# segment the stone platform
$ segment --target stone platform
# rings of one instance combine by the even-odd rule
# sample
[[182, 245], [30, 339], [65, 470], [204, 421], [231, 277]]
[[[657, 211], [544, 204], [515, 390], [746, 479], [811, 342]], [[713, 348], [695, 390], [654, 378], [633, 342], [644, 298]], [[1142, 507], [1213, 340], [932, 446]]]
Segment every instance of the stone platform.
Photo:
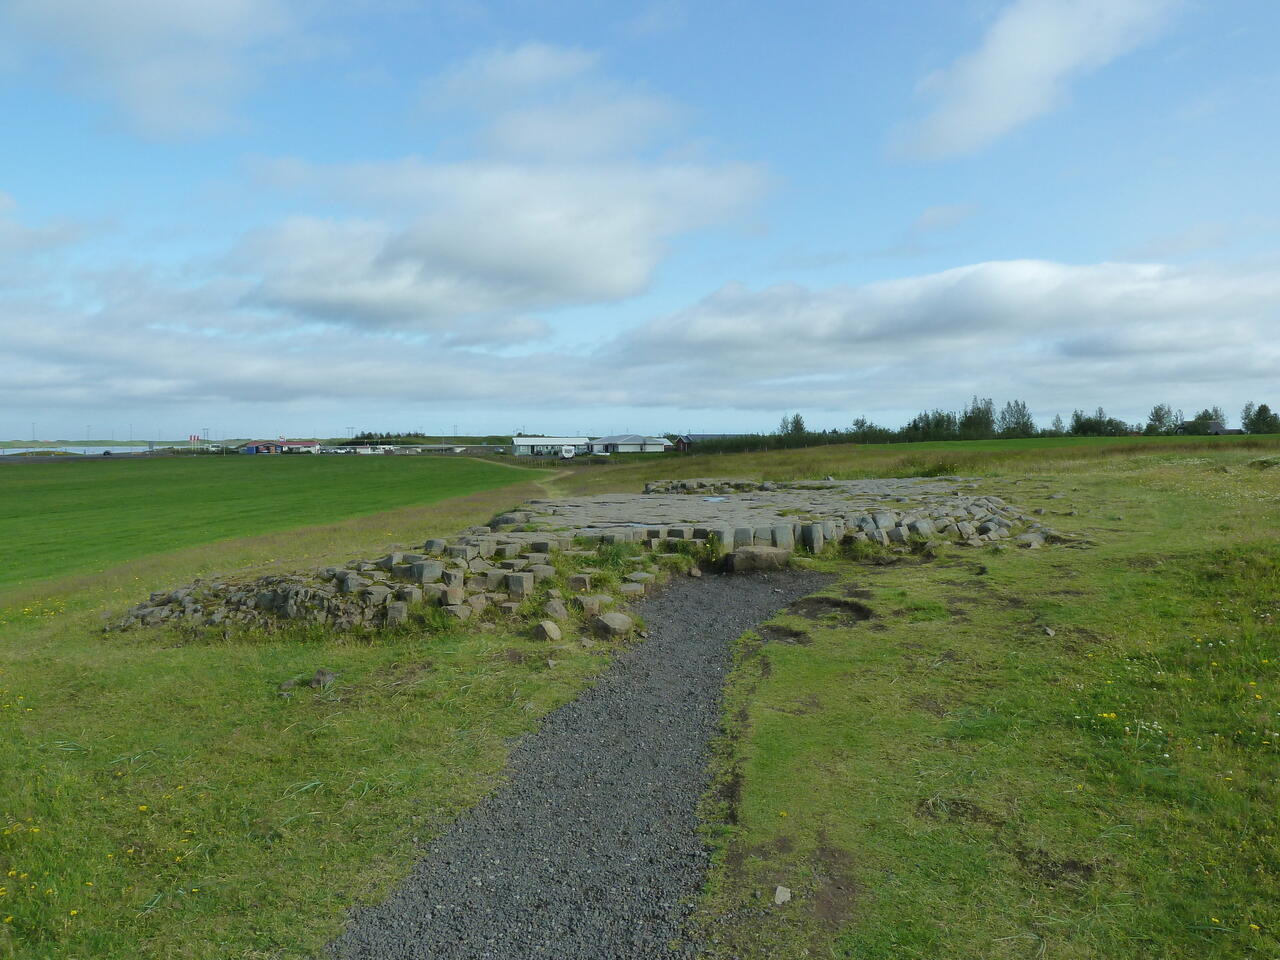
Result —
[[[694, 563], [736, 573], [782, 566], [796, 550], [817, 555], [833, 542], [872, 544], [902, 550], [913, 542], [948, 541], [973, 546], [1005, 540], [1032, 549], [1065, 537], [997, 497], [981, 494], [979, 481], [958, 477], [786, 482], [702, 479], [650, 483], [644, 492], [532, 501], [452, 538], [431, 538], [413, 549], [310, 572], [238, 582], [200, 581], [174, 590], [157, 592], [113, 625], [117, 629], [165, 623], [221, 628], [237, 624], [264, 627], [290, 620], [348, 629], [380, 629], [422, 620], [421, 607], [437, 607], [459, 620], [522, 617], [540, 625], [579, 618], [608, 634], [607, 606], [617, 599], [643, 595], [661, 576]], [[603, 574], [594, 567], [600, 547], [617, 544], [642, 546], [625, 570]]]

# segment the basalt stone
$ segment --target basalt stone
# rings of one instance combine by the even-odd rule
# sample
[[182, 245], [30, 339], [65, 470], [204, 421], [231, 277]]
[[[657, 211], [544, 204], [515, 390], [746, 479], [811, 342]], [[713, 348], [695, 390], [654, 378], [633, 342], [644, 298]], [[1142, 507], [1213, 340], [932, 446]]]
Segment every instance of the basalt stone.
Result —
[[807, 523], [802, 527], [801, 538], [804, 547], [814, 553], [819, 553], [823, 548], [825, 541], [822, 523]]
[[396, 592], [397, 599], [411, 605], [416, 605], [421, 603], [423, 598], [423, 593], [421, 588], [416, 586], [407, 586], [399, 588]]
[[726, 558], [726, 568], [728, 572], [736, 574], [785, 569], [789, 564], [793, 551], [780, 547], [754, 545], [736, 550]]
[[528, 572], [532, 574], [536, 582], [543, 582], [554, 577], [556, 573], [555, 567], [548, 564], [533, 564], [528, 568]]
[[463, 587], [459, 586], [450, 586], [445, 588], [441, 595], [440, 601], [442, 606], [448, 607], [463, 604], [466, 598], [466, 593]]
[[468, 544], [454, 544], [446, 547], [445, 553], [448, 557], [465, 561], [470, 561], [479, 555], [479, 551], [474, 545]]
[[516, 558], [514, 559], [508, 559], [504, 560], [500, 563], [500, 567], [505, 570], [516, 572], [523, 570], [529, 565], [529, 561], [522, 558]]
[[408, 616], [408, 604], [403, 601], [394, 601], [387, 604], [385, 621], [388, 626], [398, 625], [407, 622]]
[[419, 583], [426, 583], [438, 581], [442, 577], [444, 570], [443, 564], [439, 561], [423, 559], [410, 564], [410, 574], [408, 578]]
[[640, 597], [645, 595], [646, 591], [646, 587], [644, 583], [628, 582], [621, 585], [620, 591], [623, 596], [632, 597]]
[[390, 571], [396, 565], [402, 563], [403, 554], [398, 552], [393, 552], [375, 561], [375, 565], [383, 570]]
[[442, 580], [446, 587], [462, 586], [465, 580], [466, 573], [463, 569], [451, 568], [443, 571], [442, 576]]
[[438, 556], [444, 553], [448, 545], [447, 541], [442, 539], [428, 539], [422, 548], [425, 553], [431, 556]]
[[557, 598], [551, 598], [546, 603], [544, 607], [544, 613], [549, 617], [556, 620], [563, 620], [568, 619], [569, 613], [563, 601]]
[[558, 641], [562, 639], [562, 632], [559, 626], [555, 622], [548, 620], [543, 620], [536, 625], [533, 631], [535, 639], [552, 642]]
[[506, 574], [506, 588], [513, 599], [523, 599], [533, 594], [535, 580], [535, 575], [530, 572], [512, 572]]
[[576, 592], [584, 592], [591, 589], [591, 576], [588, 574], [576, 574], [569, 577], [567, 585], [569, 590]]
[[772, 547], [789, 551], [794, 551], [795, 544], [794, 527], [789, 524], [778, 524], [771, 527], [770, 540]]
[[616, 612], [607, 612], [594, 617], [591, 622], [593, 630], [597, 635], [606, 638], [618, 638], [627, 636], [633, 629], [634, 624], [631, 618], [624, 614]]
[[443, 607], [445, 613], [461, 621], [469, 620], [475, 611], [470, 605], [463, 603], [447, 605]]

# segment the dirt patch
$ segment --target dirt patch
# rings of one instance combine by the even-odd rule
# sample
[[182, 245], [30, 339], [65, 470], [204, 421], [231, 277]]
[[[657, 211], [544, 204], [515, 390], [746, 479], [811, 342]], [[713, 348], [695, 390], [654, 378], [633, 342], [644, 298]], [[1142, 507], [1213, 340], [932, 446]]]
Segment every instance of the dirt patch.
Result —
[[786, 608], [788, 613], [809, 619], [819, 619], [832, 616], [843, 625], [849, 625], [865, 621], [874, 617], [874, 612], [866, 604], [854, 599], [823, 596], [805, 597]]
[[819, 921], [829, 929], [837, 929], [845, 925], [853, 915], [856, 904], [862, 892], [862, 888], [854, 878], [853, 858], [845, 851], [835, 847], [824, 841], [815, 852], [814, 857], [819, 883], [814, 895], [814, 912]]
[[913, 705], [929, 713], [937, 718], [942, 718], [946, 716], [947, 710], [942, 704], [932, 697], [924, 696], [913, 698]]
[[997, 827], [1002, 826], [1004, 821], [994, 814], [971, 801], [955, 798], [933, 797], [919, 800], [914, 811], [919, 818], [958, 823], [980, 823]]
[[1023, 848], [1016, 851], [1017, 857], [1022, 866], [1034, 875], [1051, 882], [1077, 882], [1091, 880], [1098, 872], [1099, 864], [1071, 858], [1058, 859], [1041, 849], [1027, 849]]
[[822, 702], [814, 695], [810, 693], [807, 697], [784, 706], [778, 706], [773, 708], [778, 712], [793, 716], [804, 716], [819, 712], [822, 708]]
[[776, 642], [801, 645], [808, 645], [813, 642], [812, 637], [806, 631], [781, 624], [765, 624], [758, 630], [767, 642]]

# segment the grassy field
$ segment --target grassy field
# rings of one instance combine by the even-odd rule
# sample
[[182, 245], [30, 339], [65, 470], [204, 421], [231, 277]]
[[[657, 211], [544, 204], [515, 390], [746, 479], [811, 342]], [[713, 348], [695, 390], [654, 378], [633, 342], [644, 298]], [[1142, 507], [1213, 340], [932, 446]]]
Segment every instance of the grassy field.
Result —
[[[936, 559], [912, 558], [882, 565], [827, 558], [815, 563], [840, 578], [827, 594], [867, 608], [811, 618], [788, 614], [740, 645], [720, 761], [721, 790], [708, 803], [719, 860], [699, 919], [718, 957], [979, 958], [1280, 957], [1280, 469], [1250, 467], [1251, 455], [1225, 447], [1181, 454], [1106, 459], [1069, 471], [991, 482], [1008, 500], [1044, 509], [1055, 525], [1095, 541], [1091, 549], [945, 550]], [[795, 891], [791, 903], [772, 905], [778, 884]]]
[[[717, 957], [1278, 957], [1279, 612], [1280, 470], [1248, 465], [1280, 453], [1276, 439], [1225, 438], [1148, 444], [895, 445], [616, 463], [557, 476], [504, 472], [526, 482], [429, 503], [408, 479], [395, 509], [352, 517], [373, 477], [285, 528], [196, 529], [155, 553], [103, 555], [77, 573], [0, 589], [0, 958], [269, 958], [317, 956], [353, 905], [376, 899], [407, 871], [419, 844], [499, 782], [510, 741], [583, 687], [605, 658], [569, 642], [552, 649], [502, 631], [299, 640], [251, 635], [203, 644], [163, 630], [102, 635], [101, 621], [149, 592], [209, 573], [290, 569], [346, 560], [478, 522], [526, 498], [579, 490], [635, 489], [643, 480], [678, 475], [865, 476], [933, 470], [946, 455], [1003, 495], [1096, 542], [1090, 549], [944, 551], [935, 560], [826, 556], [813, 562], [840, 578], [828, 593], [867, 606], [872, 618], [850, 623], [783, 615], [775, 632], [742, 640], [718, 765], [723, 782], [707, 803], [717, 864], [698, 916]], [[242, 505], [270, 518], [291, 507], [296, 485], [279, 480]], [[276, 684], [322, 667], [340, 674], [334, 685], [282, 699]], [[116, 522], [148, 528], [149, 500], [122, 498]], [[772, 905], [776, 884], [795, 891], [790, 904]], [[6, 518], [5, 536], [39, 534]]]
[[424, 504], [520, 482], [532, 475], [520, 469], [479, 460], [414, 457], [228, 456], [6, 465], [0, 469], [0, 588], [27, 581], [107, 569], [125, 560], [205, 542], [227, 540], [376, 513], [407, 505]]

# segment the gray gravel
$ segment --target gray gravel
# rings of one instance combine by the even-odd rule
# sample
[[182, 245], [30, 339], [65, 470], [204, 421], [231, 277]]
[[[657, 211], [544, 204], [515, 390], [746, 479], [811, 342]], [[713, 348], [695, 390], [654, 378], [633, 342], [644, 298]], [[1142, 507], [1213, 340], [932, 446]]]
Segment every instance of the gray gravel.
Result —
[[681, 579], [635, 607], [644, 618], [650, 638], [625, 651], [583, 696], [552, 713], [512, 754], [508, 784], [453, 824], [386, 903], [354, 912], [348, 931], [332, 945], [333, 955], [344, 960], [410, 958], [558, 958], [666, 958], [690, 953], [690, 944], [675, 946], [708, 867], [708, 853], [697, 833], [697, 804], [709, 781], [708, 743], [719, 729], [723, 683], [731, 661], [730, 641], [788, 603], [821, 587], [828, 579], [812, 572], [787, 571], [748, 577]]

